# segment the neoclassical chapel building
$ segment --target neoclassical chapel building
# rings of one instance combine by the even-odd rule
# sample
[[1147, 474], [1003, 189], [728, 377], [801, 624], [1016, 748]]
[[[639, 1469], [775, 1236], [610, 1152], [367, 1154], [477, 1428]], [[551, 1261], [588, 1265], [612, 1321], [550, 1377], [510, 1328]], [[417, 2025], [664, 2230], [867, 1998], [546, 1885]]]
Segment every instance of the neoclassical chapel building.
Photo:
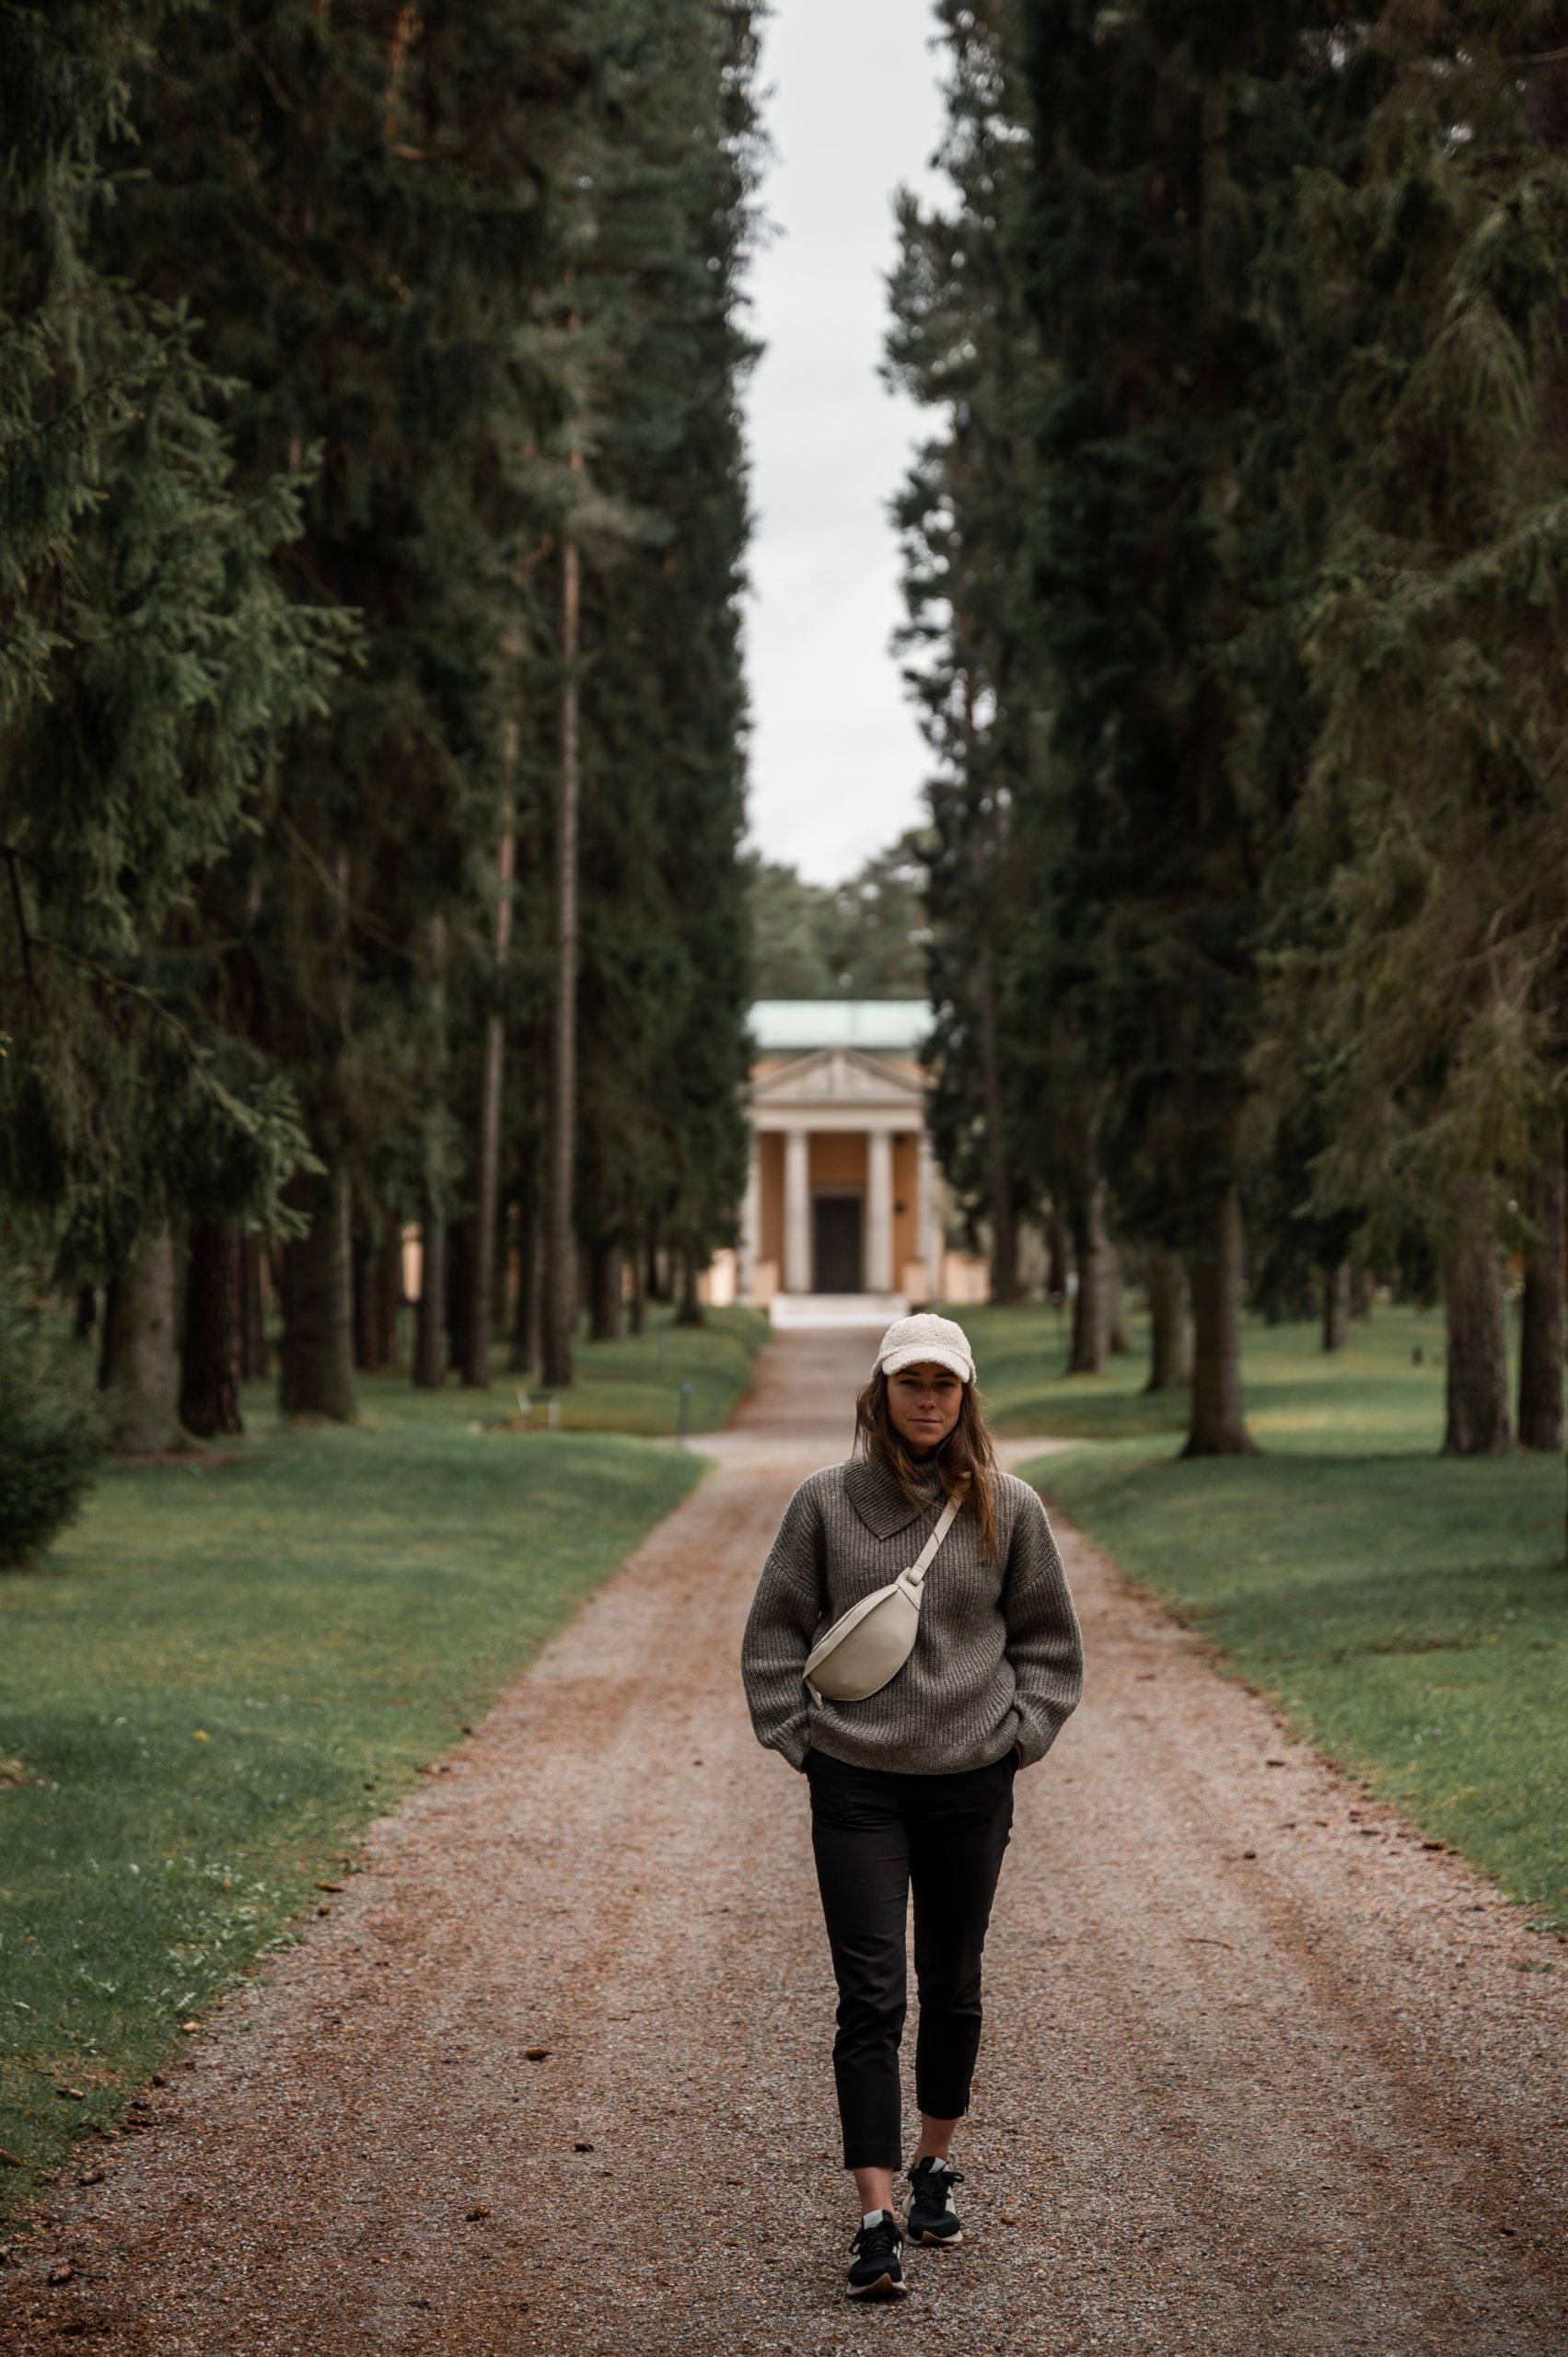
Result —
[[984, 1278], [983, 1262], [947, 1248], [947, 1203], [925, 1124], [926, 1083], [917, 1051], [931, 1017], [923, 1001], [764, 1001], [752, 1006], [751, 1028], [758, 1052], [750, 1077], [751, 1160], [738, 1250], [732, 1268], [714, 1267], [711, 1295], [767, 1306], [778, 1324], [821, 1318], [896, 1316], [912, 1301], [972, 1299]]

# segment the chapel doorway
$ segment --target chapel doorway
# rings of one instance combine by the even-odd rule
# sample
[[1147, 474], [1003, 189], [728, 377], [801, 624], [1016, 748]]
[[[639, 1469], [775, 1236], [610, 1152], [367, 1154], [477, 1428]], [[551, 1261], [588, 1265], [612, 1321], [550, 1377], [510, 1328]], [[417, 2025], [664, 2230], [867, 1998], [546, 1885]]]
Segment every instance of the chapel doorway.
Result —
[[864, 1290], [863, 1245], [863, 1197], [857, 1193], [817, 1193], [813, 1200], [814, 1244], [814, 1290], [820, 1294], [856, 1294]]

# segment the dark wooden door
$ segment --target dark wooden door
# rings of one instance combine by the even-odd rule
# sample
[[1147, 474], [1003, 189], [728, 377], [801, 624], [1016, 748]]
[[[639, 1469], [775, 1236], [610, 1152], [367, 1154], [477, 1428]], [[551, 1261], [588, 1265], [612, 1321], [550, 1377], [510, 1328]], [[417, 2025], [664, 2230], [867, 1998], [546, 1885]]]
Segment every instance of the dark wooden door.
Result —
[[862, 1242], [863, 1203], [859, 1196], [821, 1195], [814, 1198], [815, 1291], [821, 1293], [858, 1293], [864, 1289]]

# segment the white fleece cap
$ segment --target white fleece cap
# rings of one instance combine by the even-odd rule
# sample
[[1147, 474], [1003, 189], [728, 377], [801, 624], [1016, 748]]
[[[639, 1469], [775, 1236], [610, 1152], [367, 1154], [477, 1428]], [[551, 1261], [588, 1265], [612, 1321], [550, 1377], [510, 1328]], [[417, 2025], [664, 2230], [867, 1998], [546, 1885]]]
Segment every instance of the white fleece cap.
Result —
[[967, 1337], [958, 1323], [928, 1311], [895, 1320], [885, 1331], [873, 1369], [890, 1376], [912, 1364], [934, 1362], [950, 1370], [967, 1384], [975, 1382], [975, 1367]]

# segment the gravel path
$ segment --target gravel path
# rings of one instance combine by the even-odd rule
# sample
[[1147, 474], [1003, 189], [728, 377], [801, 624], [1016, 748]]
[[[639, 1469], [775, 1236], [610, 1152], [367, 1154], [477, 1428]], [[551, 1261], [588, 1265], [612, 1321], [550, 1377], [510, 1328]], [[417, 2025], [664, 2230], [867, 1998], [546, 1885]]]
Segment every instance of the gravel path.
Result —
[[1047, 1762], [1024, 1775], [988, 1953], [988, 2022], [973, 2113], [958, 2155], [970, 2235], [961, 2251], [914, 2255], [911, 2299], [869, 2312], [842, 2297], [854, 2201], [839, 2167], [828, 2057], [833, 1993], [810, 1868], [805, 1782], [753, 1744], [738, 1679], [738, 1637], [761, 1557], [795, 1480], [842, 1451], [814, 1403], [845, 1398], [865, 1353], [858, 1336], [795, 1336], [774, 1347], [711, 1476], [590, 1604], [417, 1796], [373, 1830], [364, 1873], [304, 1941], [224, 2006], [150, 2100], [147, 2128], [103, 2149], [101, 2183], [61, 2189], [1, 2282], [5, 2348], [21, 2357], [87, 2347], [99, 2357], [816, 2357], [873, 2346], [888, 2357], [1561, 2357], [1568, 2344], [1568, 1975], [1483, 1881], [1326, 1769], [1083, 1541], [1061, 1532], [1088, 1640], [1088, 1697]]

